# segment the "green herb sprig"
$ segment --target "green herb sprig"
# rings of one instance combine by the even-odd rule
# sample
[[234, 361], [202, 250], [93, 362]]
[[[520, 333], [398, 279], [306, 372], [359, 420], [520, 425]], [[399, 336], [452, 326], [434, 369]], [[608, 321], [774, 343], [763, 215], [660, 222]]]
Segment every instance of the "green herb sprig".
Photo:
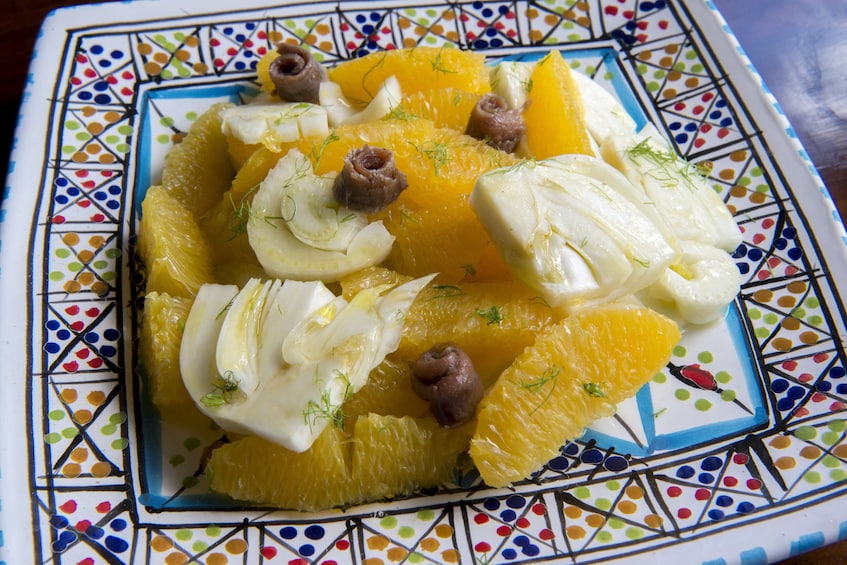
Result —
[[506, 318], [501, 308], [495, 305], [485, 309], [476, 308], [475, 312], [476, 314], [487, 320], [487, 325], [492, 325], [494, 324], [499, 325]]
[[228, 403], [232, 402], [234, 394], [239, 390], [240, 384], [231, 371], [227, 371], [224, 375], [219, 375], [213, 383], [213, 390], [202, 397], [201, 402], [206, 406], [210, 408], [216, 408]]
[[531, 381], [520, 381], [514, 384], [533, 394], [538, 394], [542, 391], [550, 384], [544, 396], [529, 414], [532, 415], [548, 400], [556, 386], [560, 375], [562, 371], [561, 367], [557, 365], [550, 365], [539, 378]]

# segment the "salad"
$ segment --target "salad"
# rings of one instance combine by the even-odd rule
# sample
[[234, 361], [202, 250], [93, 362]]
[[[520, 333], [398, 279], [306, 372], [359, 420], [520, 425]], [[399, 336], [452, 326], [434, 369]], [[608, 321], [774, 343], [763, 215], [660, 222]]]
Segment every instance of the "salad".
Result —
[[212, 105], [168, 157], [161, 183], [150, 188], [142, 204], [138, 249], [147, 274], [140, 357], [148, 393], [159, 408], [196, 410], [224, 430], [206, 465], [213, 489], [241, 500], [308, 511], [398, 496], [470, 477], [497, 488], [527, 478], [594, 419], [610, 413], [665, 365], [684, 325], [718, 320], [738, 292], [740, 276], [729, 254], [741, 241], [731, 214], [697, 165], [685, 161], [654, 126], [637, 129], [617, 100], [589, 78], [572, 70], [555, 50], [536, 62], [486, 63], [482, 55], [448, 48], [416, 48], [374, 54], [325, 69], [301, 47], [283, 44], [259, 64], [258, 79], [264, 92], [245, 105]]

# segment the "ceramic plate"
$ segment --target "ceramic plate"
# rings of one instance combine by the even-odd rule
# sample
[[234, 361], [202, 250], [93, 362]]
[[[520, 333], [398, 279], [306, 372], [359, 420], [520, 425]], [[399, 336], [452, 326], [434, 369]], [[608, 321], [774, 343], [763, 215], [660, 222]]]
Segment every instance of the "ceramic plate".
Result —
[[[33, 61], [0, 219], [0, 310], [2, 314], [0, 563], [408, 563], [645, 562], [766, 563], [837, 539], [847, 528], [843, 510], [847, 488], [847, 391], [844, 308], [847, 238], [834, 206], [793, 133], [711, 4], [695, 0], [312, 2], [308, 4], [179, 0], [174, 2], [125, 2], [60, 10], [46, 18]], [[205, 477], [198, 470], [202, 454], [218, 432], [162, 421], [141, 394], [134, 356], [140, 287], [133, 245], [139, 201], [160, 173], [164, 154], [213, 101], [241, 99], [255, 90], [253, 67], [272, 41], [292, 38], [305, 43], [327, 64], [374, 51], [405, 46], [454, 44], [496, 57], [532, 58], [553, 48], [616, 95], [639, 122], [654, 121], [690, 159], [713, 162], [711, 179], [743, 228], [744, 240], [734, 256], [745, 283], [722, 323], [685, 334], [668, 367], [611, 418], [568, 445], [531, 480], [500, 491], [470, 483], [412, 498], [310, 515], [240, 506], [209, 494]]]

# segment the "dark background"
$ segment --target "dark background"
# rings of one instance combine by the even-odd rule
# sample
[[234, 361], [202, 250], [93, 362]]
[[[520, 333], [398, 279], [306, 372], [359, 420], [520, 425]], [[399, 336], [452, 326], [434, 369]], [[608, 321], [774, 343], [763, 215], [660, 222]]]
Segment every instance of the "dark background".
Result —
[[[847, 63], [847, 2], [840, 0], [714, 0], [738, 38], [742, 46], [783, 108], [833, 196], [843, 218], [847, 216]], [[52, 9], [69, 5], [92, 3], [84, 0], [7, 0], [0, 9], [0, 67], [4, 73], [0, 85], [0, 175], [5, 176], [15, 126], [33, 45], [44, 16]], [[847, 542], [841, 542], [787, 560], [779, 565], [823, 565], [847, 563]]]

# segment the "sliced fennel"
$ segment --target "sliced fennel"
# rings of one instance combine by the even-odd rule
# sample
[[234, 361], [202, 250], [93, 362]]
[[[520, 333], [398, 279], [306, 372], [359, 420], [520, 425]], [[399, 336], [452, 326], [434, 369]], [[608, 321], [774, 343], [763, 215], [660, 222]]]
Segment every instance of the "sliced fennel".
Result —
[[568, 308], [611, 300], [639, 290], [651, 284], [676, 256], [675, 249], [653, 222], [630, 199], [633, 190], [626, 178], [599, 159], [580, 155], [566, 155], [536, 162], [528, 161], [512, 167], [489, 172], [478, 179], [470, 198], [470, 204], [513, 274], [538, 292], [552, 305]]
[[[729, 254], [741, 243], [741, 233], [726, 205], [694, 166], [678, 155], [669, 140], [650, 123], [637, 134], [635, 122], [613, 96], [587, 76], [574, 72], [574, 77], [582, 95], [587, 129], [602, 159], [629, 178], [629, 183], [614, 182], [605, 168], [597, 166], [592, 173], [598, 182], [614, 186], [647, 217], [679, 256], [671, 267], [642, 274], [646, 277], [656, 277], [655, 283], [647, 282], [650, 294], [674, 306], [679, 317], [693, 323], [704, 323], [718, 318], [739, 290], [740, 277]], [[612, 261], [598, 262], [593, 271], [579, 261], [580, 253], [571, 244], [566, 253], [559, 244], [560, 251], [553, 253], [557, 240], [554, 230], [533, 247], [542, 251], [536, 263], [543, 263], [542, 258], [559, 257], [561, 262], [552, 264], [563, 268], [570, 276], [572, 292], [587, 291], [592, 283], [591, 273], [600, 288], [604, 279], [600, 269], [607, 270], [606, 275], [620, 276], [623, 271], [616, 271]], [[520, 107], [528, 102], [528, 83], [534, 63], [504, 62], [496, 66], [491, 75], [492, 89], [505, 98], [512, 107]], [[538, 284], [550, 277], [540, 275], [546, 270], [522, 265], [516, 268]], [[518, 245], [513, 247], [508, 265], [518, 264], [514, 250]], [[682, 272], [688, 273], [689, 278], [681, 277]], [[531, 263], [528, 255], [523, 263]]]
[[295, 141], [302, 137], [326, 137], [329, 132], [328, 119], [326, 110], [320, 106], [307, 103], [287, 103], [256, 103], [230, 107], [222, 112], [222, 131], [225, 135], [233, 137], [249, 145], [261, 143], [273, 152], [280, 152], [284, 143]]
[[701, 242], [731, 252], [741, 243], [741, 233], [725, 204], [693, 164], [678, 155], [665, 137], [651, 125], [647, 125], [639, 134], [627, 137], [611, 135], [601, 143], [601, 153], [604, 159], [622, 172], [637, 186], [642, 187], [651, 204], [680, 240]]
[[332, 194], [333, 177], [315, 176], [308, 158], [296, 150], [290, 150], [271, 170], [261, 184], [252, 202], [250, 218], [247, 225], [248, 240], [262, 266], [269, 275], [283, 279], [334, 281], [350, 273], [381, 262], [389, 253], [394, 239], [380, 221], [369, 223], [365, 214], [351, 210], [337, 203]]
[[741, 275], [731, 256], [724, 251], [715, 247], [696, 242], [683, 242], [683, 255], [672, 265], [664, 271], [656, 281], [647, 290], [650, 296], [673, 305], [681, 317], [688, 322], [695, 324], [709, 323], [720, 318], [725, 313], [727, 306], [737, 294], [741, 280]]
[[636, 123], [615, 97], [599, 84], [589, 77], [575, 70], [572, 74], [581, 94], [585, 113], [586, 127], [590, 136], [598, 144], [611, 136], [623, 137], [632, 135], [636, 130]]
[[402, 89], [396, 77], [390, 76], [382, 84], [374, 97], [364, 109], [357, 112], [352, 103], [344, 96], [339, 84], [329, 81], [321, 83], [319, 93], [320, 104], [326, 110], [330, 126], [349, 125], [355, 125], [378, 120], [389, 114], [402, 100]]
[[229, 304], [219, 331], [217, 342], [215, 364], [224, 368], [220, 373], [239, 383], [240, 390], [249, 393], [257, 389], [259, 378], [259, 360], [256, 354], [261, 340], [260, 330], [266, 310], [266, 303], [271, 300], [278, 289], [260, 283], [258, 279], [251, 279]]
[[[327, 424], [341, 422], [343, 402], [366, 383], [369, 374], [399, 343], [406, 313], [420, 290], [433, 279], [430, 275], [393, 288], [387, 286], [363, 290], [348, 302], [334, 295], [320, 282], [251, 280], [240, 292], [233, 286], [205, 285], [199, 292], [188, 318], [181, 346], [180, 367], [187, 390], [199, 408], [227, 431], [235, 433], [253, 433], [298, 452], [308, 449]], [[236, 370], [242, 352], [256, 360], [255, 382], [246, 382]], [[255, 308], [254, 315], [245, 317], [232, 307], [241, 302]]]

